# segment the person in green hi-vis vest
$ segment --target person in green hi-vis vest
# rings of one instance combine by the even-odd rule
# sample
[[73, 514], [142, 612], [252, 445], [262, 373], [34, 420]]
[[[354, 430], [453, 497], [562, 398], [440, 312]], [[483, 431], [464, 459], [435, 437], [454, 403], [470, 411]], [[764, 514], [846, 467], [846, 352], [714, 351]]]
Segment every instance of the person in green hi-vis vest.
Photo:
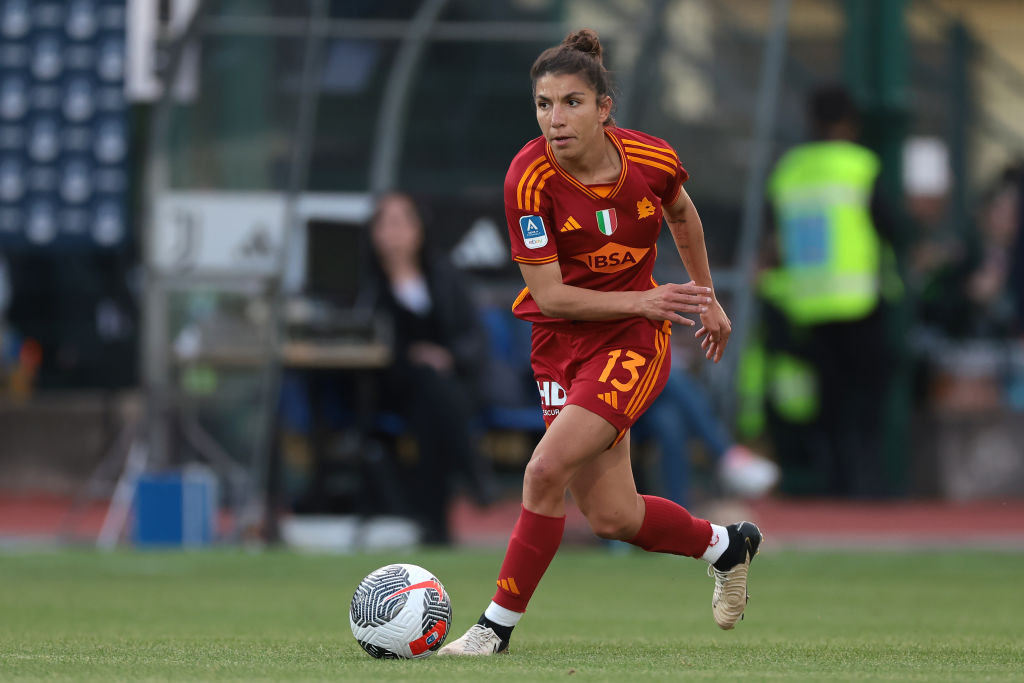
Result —
[[886, 494], [882, 452], [882, 411], [889, 366], [882, 307], [887, 244], [895, 232], [876, 187], [882, 164], [874, 152], [855, 142], [859, 133], [859, 110], [842, 86], [830, 85], [817, 89], [810, 97], [809, 112], [816, 139], [788, 150], [777, 163], [769, 178], [767, 188], [777, 253], [773, 302], [804, 342], [798, 352], [815, 369], [818, 385], [818, 414], [810, 428], [815, 446], [811, 466], [824, 494], [874, 498]]

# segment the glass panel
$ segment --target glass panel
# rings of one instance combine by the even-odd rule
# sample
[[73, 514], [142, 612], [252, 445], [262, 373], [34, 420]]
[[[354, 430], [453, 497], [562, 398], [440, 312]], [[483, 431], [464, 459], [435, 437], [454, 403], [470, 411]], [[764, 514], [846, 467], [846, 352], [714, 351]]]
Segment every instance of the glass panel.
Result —
[[273, 17], [277, 19], [292, 18], [304, 18], [308, 16], [311, 4], [309, 0], [208, 0], [208, 5], [206, 9], [207, 16], [217, 18], [227, 17], [252, 18], [264, 18]]
[[[382, 100], [386, 82], [398, 48], [397, 41], [332, 39], [327, 42], [324, 52], [324, 67], [320, 84], [320, 97], [317, 107], [316, 130], [311, 152], [311, 163], [308, 188], [313, 191], [366, 191], [369, 180], [369, 166], [376, 140], [378, 121], [384, 109], [392, 104]], [[412, 101], [410, 116], [418, 115], [419, 106]]]
[[382, 20], [409, 20], [424, 0], [388, 0], [384, 2], [377, 0], [331, 0], [329, 8], [330, 17], [340, 19], [349, 19], [356, 18]]
[[176, 189], [216, 188], [223, 190], [285, 190], [297, 111], [304, 47], [302, 38], [279, 38], [256, 35], [204, 35], [199, 49], [198, 92], [195, 101], [174, 106], [167, 149], [171, 162], [171, 186]]
[[495, 192], [500, 201], [503, 180], [510, 161], [524, 144], [540, 134], [531, 103], [529, 69], [535, 58], [549, 44], [532, 42], [486, 43], [434, 43], [427, 52], [424, 64], [413, 89], [401, 173], [401, 184], [414, 192], [448, 194]]
[[508, 0], [501, 2], [479, 2], [479, 0], [450, 0], [441, 18], [445, 21], [543, 21], [553, 20], [561, 16], [564, 10], [564, 0]]

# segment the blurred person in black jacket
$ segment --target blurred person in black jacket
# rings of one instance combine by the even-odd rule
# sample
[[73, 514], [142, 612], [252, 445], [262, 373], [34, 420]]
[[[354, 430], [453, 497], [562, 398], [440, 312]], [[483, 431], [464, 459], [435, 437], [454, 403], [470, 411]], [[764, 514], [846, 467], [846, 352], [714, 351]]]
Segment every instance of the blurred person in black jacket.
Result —
[[991, 186], [983, 193], [972, 228], [965, 239], [953, 249], [949, 249], [938, 258], [920, 259], [916, 267], [921, 281], [919, 299], [920, 315], [922, 320], [953, 339], [976, 338], [1002, 339], [1024, 331], [1024, 240], [1022, 236], [1024, 184], [1024, 161], [1007, 166]]
[[393, 327], [393, 364], [379, 373], [380, 409], [402, 416], [417, 444], [411, 500], [423, 529], [423, 541], [433, 544], [447, 544], [451, 541], [448, 520], [448, 509], [452, 492], [451, 474], [461, 470], [477, 503], [487, 503], [493, 495], [489, 468], [477, 451], [472, 427], [477, 400], [472, 389], [486, 355], [486, 338], [466, 281], [445, 256], [428, 248], [422, 215], [410, 195], [393, 192], [380, 196], [369, 228], [379, 311], [390, 317]]
[[1011, 294], [1014, 306], [1015, 316], [1015, 331], [1018, 336], [1024, 336], [1024, 159], [1016, 164], [1014, 177], [1016, 188], [1016, 233], [1014, 237], [1009, 277]]

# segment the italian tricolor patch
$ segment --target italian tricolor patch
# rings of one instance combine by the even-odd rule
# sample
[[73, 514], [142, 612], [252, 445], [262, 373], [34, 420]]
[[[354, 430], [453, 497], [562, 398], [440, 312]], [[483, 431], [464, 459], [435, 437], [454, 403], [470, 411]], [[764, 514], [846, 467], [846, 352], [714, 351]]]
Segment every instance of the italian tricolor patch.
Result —
[[614, 232], [617, 227], [617, 220], [615, 208], [596, 211], [597, 222], [599, 231], [604, 235], [609, 236]]

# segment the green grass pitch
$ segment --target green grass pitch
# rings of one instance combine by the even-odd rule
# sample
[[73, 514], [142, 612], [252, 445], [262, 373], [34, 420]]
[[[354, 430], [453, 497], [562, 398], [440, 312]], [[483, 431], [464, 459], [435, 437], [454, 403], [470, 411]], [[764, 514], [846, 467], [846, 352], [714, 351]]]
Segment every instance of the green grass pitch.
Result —
[[130, 552], [106, 555], [83, 552], [0, 554], [0, 680], [439, 680], [681, 680], [793, 679], [810, 680], [1024, 680], [1024, 554], [959, 552], [851, 553], [765, 552], [753, 563], [747, 617], [731, 633], [718, 630], [710, 614], [711, 581], [702, 562], [669, 556], [566, 549], [556, 557], [512, 643], [511, 655], [477, 660], [378, 661], [364, 654], [351, 636], [347, 620], [348, 603], [359, 579], [378, 566], [397, 561], [419, 563], [437, 574], [453, 597], [455, 635], [473, 623], [490, 597], [501, 554], [486, 551], [402, 552], [352, 556], [306, 556], [280, 552], [217, 551], [190, 553]]

